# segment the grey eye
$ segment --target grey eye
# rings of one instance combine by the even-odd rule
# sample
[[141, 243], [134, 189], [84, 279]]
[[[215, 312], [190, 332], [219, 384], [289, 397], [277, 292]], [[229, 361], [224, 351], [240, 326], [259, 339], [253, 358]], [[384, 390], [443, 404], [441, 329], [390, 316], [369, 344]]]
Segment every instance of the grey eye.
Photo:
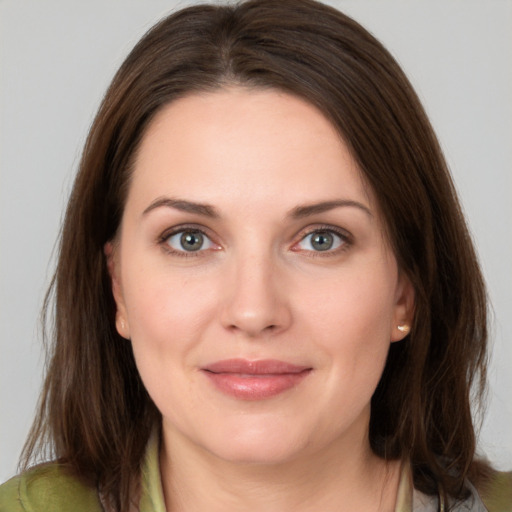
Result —
[[343, 237], [332, 231], [326, 230], [319, 230], [311, 232], [307, 235], [299, 242], [298, 247], [303, 250], [319, 252], [327, 251], [338, 248], [346, 242]]
[[213, 247], [214, 245], [208, 237], [201, 232], [196, 230], [196, 231], [187, 230], [178, 232], [170, 236], [167, 240], [167, 244], [176, 251], [185, 252], [195, 252]]
[[331, 249], [334, 244], [334, 237], [331, 233], [325, 232], [318, 232], [311, 236], [311, 246], [315, 249], [319, 251], [323, 251]]
[[180, 243], [183, 249], [187, 251], [196, 251], [202, 248], [203, 242], [203, 235], [198, 232], [186, 232], [181, 235], [180, 239]]

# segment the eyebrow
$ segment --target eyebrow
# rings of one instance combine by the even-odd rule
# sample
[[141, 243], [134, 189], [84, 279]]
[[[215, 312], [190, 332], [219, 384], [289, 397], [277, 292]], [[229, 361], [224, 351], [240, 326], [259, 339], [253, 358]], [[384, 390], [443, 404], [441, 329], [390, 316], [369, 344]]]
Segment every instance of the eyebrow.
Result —
[[295, 207], [290, 213], [290, 216], [295, 219], [299, 219], [331, 210], [340, 207], [354, 207], [363, 211], [372, 218], [373, 216], [371, 210], [366, 206], [359, 202], [351, 200], [331, 200], [329, 201], [325, 201], [308, 205], [303, 205]]
[[145, 215], [157, 208], [164, 207], [171, 208], [185, 212], [192, 213], [211, 218], [218, 218], [219, 214], [213, 206], [206, 204], [193, 202], [181, 199], [175, 199], [164, 197], [155, 200], [144, 210], [143, 215]]
[[[171, 208], [188, 213], [192, 213], [211, 218], [217, 218], [221, 217], [214, 206], [204, 203], [197, 203], [182, 199], [177, 199], [162, 197], [152, 202], [143, 212], [144, 216], [153, 210], [162, 207]], [[301, 219], [310, 216], [328, 211], [341, 207], [355, 207], [365, 212], [368, 216], [373, 217], [372, 213], [368, 207], [359, 202], [351, 200], [331, 200], [305, 205], [300, 205], [292, 209], [288, 216], [294, 219]]]

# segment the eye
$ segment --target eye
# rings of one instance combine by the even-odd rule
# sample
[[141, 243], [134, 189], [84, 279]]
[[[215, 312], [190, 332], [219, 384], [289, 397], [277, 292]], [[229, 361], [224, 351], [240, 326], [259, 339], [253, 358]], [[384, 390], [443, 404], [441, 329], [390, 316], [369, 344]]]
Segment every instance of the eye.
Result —
[[331, 229], [318, 229], [309, 233], [305, 236], [294, 246], [297, 250], [301, 250], [319, 252], [334, 251], [340, 248], [348, 242], [347, 238], [348, 237]]
[[174, 251], [179, 252], [196, 252], [214, 248], [218, 248], [202, 231], [198, 230], [187, 229], [176, 232], [164, 238], [164, 242]]

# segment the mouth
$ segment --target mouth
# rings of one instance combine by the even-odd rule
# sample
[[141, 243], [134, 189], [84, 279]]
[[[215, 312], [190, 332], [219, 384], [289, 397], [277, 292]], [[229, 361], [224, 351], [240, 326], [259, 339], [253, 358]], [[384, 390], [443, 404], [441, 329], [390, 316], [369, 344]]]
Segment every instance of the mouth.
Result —
[[260, 360], [252, 361], [241, 359], [229, 359], [210, 364], [201, 369], [204, 374], [219, 391], [232, 397], [243, 400], [263, 400], [279, 395], [299, 385], [312, 371], [311, 367], [295, 365], [287, 362], [276, 360]]

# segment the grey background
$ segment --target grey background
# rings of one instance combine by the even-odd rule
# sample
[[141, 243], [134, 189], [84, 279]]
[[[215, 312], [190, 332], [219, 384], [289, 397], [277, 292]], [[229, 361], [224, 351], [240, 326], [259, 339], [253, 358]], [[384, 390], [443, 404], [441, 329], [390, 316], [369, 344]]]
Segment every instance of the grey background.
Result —
[[[53, 268], [52, 255], [62, 215], [85, 136], [106, 86], [119, 64], [139, 37], [166, 12], [191, 2], [151, 0], [0, 0], [0, 482], [15, 472], [17, 458], [30, 425], [41, 381], [42, 358], [38, 328], [38, 312]], [[441, 141], [454, 176], [478, 248], [495, 313], [493, 328], [494, 349], [490, 370], [489, 406], [482, 429], [480, 448], [499, 468], [512, 468], [512, 156], [512, 0], [341, 0], [329, 2], [357, 19], [370, 30], [395, 54], [420, 94]]]

